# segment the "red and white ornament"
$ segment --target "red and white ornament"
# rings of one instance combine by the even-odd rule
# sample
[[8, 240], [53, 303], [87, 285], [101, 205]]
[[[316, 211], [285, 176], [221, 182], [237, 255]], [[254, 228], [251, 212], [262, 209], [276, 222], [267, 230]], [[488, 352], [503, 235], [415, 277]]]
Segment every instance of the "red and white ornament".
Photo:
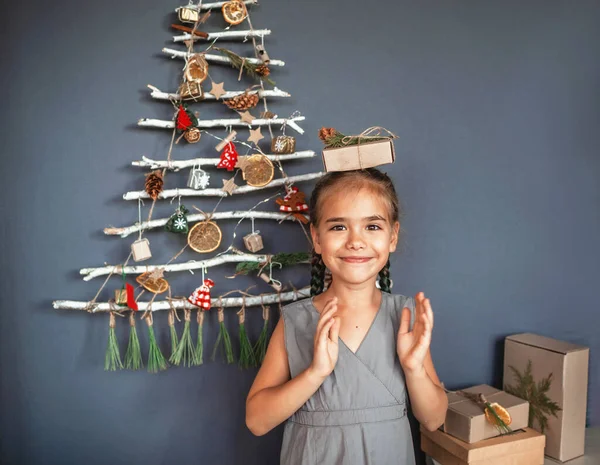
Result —
[[299, 190], [297, 187], [294, 186], [290, 188], [289, 187], [288, 192], [284, 198], [284, 204], [280, 205], [280, 211], [287, 212], [303, 212], [309, 210], [308, 206], [304, 200], [303, 194], [302, 197], [298, 196]]
[[216, 168], [225, 168], [229, 171], [233, 171], [237, 162], [238, 158], [238, 154], [236, 150], [235, 146], [232, 142], [228, 142], [228, 143], [223, 150], [221, 154], [220, 160]]
[[210, 310], [211, 306], [211, 301], [210, 290], [215, 284], [213, 280], [208, 278], [204, 280], [203, 285], [199, 286], [192, 294], [187, 300], [193, 305], [199, 307], [204, 310]]

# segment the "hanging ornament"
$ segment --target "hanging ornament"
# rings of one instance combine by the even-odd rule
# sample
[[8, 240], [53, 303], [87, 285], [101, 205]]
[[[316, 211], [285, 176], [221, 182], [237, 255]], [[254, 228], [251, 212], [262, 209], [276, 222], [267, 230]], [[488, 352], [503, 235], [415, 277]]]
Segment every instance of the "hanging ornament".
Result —
[[190, 230], [188, 236], [188, 243], [192, 249], [199, 253], [208, 253], [214, 251], [219, 247], [222, 237], [222, 233], [218, 225], [211, 221], [202, 221], [193, 226]]
[[145, 190], [150, 197], [154, 200], [156, 200], [163, 189], [164, 182], [163, 178], [163, 174], [161, 170], [156, 170], [146, 175]]
[[199, 10], [195, 8], [187, 7], [179, 7], [177, 10], [179, 21], [186, 23], [196, 23], [199, 19]]
[[210, 175], [205, 171], [200, 168], [200, 165], [194, 165], [189, 174], [187, 185], [190, 189], [202, 190], [207, 188], [209, 184], [210, 179]]
[[237, 162], [238, 156], [234, 143], [229, 142], [222, 151], [220, 160], [216, 168], [225, 168], [229, 171], [233, 171]]
[[133, 242], [131, 246], [132, 256], [134, 261], [138, 262], [146, 260], [152, 257], [149, 245], [149, 240], [146, 238], [141, 238]]
[[266, 283], [272, 287], [278, 292], [280, 292], [282, 288], [282, 284], [280, 281], [273, 278], [273, 266], [276, 265], [281, 269], [283, 264], [275, 261], [269, 261], [269, 274], [267, 275], [264, 271], [260, 271], [258, 276]]
[[292, 136], [280, 135], [272, 139], [271, 148], [272, 152], [276, 154], [292, 154], [295, 150], [296, 139]]
[[236, 137], [237, 133], [233, 129], [228, 135], [215, 146], [216, 151], [220, 152], [226, 147], [228, 143], [232, 142]]
[[201, 132], [197, 127], [193, 127], [188, 129], [184, 132], [184, 137], [188, 143], [196, 143], [200, 140], [201, 136]]
[[208, 63], [205, 58], [203, 54], [199, 53], [200, 54], [194, 54], [187, 60], [186, 65], [184, 71], [184, 77], [186, 81], [193, 82], [201, 83], [207, 78], [208, 74]]
[[264, 360], [266, 353], [269, 338], [268, 331], [270, 311], [270, 307], [265, 305], [261, 300], [263, 322], [263, 326], [261, 332], [254, 348], [255, 358], [258, 365], [262, 364]]
[[115, 303], [118, 305], [126, 305], [127, 303], [127, 292], [125, 288], [121, 288], [123, 289], [119, 289], [115, 290]]
[[247, 16], [247, 10], [245, 5], [242, 0], [226, 1], [222, 7], [222, 13], [225, 20], [227, 22], [231, 25], [236, 25], [242, 23]]
[[210, 91], [208, 92], [212, 95], [218, 100], [220, 99], [222, 95], [223, 95], [227, 92], [224, 89], [224, 82], [218, 83], [214, 83], [216, 82], [212, 81], [212, 86]]
[[241, 309], [237, 313], [239, 320], [239, 343], [240, 351], [239, 364], [240, 368], [245, 368], [254, 367], [257, 365], [254, 351], [246, 330], [245, 323], [245, 296], [243, 296], [243, 303]]
[[128, 283], [127, 282], [125, 286], [126, 290], [127, 300], [127, 306], [134, 311], [138, 311], [138, 306], [135, 297], [134, 293], [134, 289], [132, 285]]
[[197, 322], [198, 330], [197, 335], [196, 350], [195, 348], [196, 354], [196, 358], [199, 366], [203, 364], [203, 355], [204, 351], [203, 338], [203, 333], [204, 311], [200, 310], [197, 313]]
[[223, 100], [223, 103], [231, 109], [240, 111], [247, 110], [253, 108], [257, 105], [259, 101], [259, 96], [257, 91], [250, 93], [247, 89], [246, 91], [232, 98]]
[[233, 191], [238, 187], [234, 182], [234, 178], [231, 178], [227, 180], [223, 179], [223, 186], [222, 190], [226, 192], [228, 195], [232, 195]]
[[191, 100], [198, 101], [204, 99], [204, 94], [203, 89], [200, 83], [196, 81], [187, 81], [182, 83], [178, 89], [179, 97], [183, 100]]
[[109, 314], [109, 335], [107, 347], [105, 357], [105, 365], [104, 367], [105, 371], [115, 371], [118, 369], [123, 369], [123, 365], [121, 360], [119, 348], [118, 343], [115, 332], [116, 323], [115, 314], [112, 310]]
[[264, 248], [262, 237], [260, 235], [260, 231], [254, 229], [254, 218], [251, 218], [252, 224], [252, 232], [249, 234], [243, 237], [244, 244], [248, 250], [254, 253], [258, 252]]
[[257, 44], [255, 48], [257, 56], [259, 57], [264, 64], [269, 64], [270, 60], [269, 56], [266, 51], [263, 44]]
[[135, 280], [147, 290], [155, 294], [165, 293], [168, 290], [169, 286], [168, 282], [163, 278], [162, 279], [163, 270], [159, 268], [151, 272], [145, 272], [140, 275]]
[[219, 333], [214, 345], [211, 357], [212, 361], [215, 360], [218, 349], [221, 348], [225, 350], [226, 360], [228, 364], [235, 362], [233, 352], [231, 341], [229, 334], [225, 325], [224, 310], [222, 306], [222, 299], [219, 297], [218, 322], [219, 320]]
[[186, 104], [180, 104], [177, 111], [176, 120], [176, 125], [177, 129], [181, 132], [185, 131], [193, 127], [197, 126], [198, 122], [196, 116], [188, 109]]
[[244, 180], [246, 180], [247, 184], [254, 187], [262, 187], [270, 183], [274, 176], [274, 165], [265, 155], [259, 154], [255, 154], [245, 158], [244, 164], [246, 165], [242, 172]]
[[249, 111], [245, 111], [240, 113], [239, 113], [241, 121], [246, 123], [250, 125], [252, 124], [255, 118], [254, 117]]
[[188, 225], [188, 221], [186, 216], [189, 212], [184, 205], [180, 205], [168, 220], [165, 226], [165, 230], [170, 231], [168, 232], [187, 234], [189, 230]]
[[153, 327], [153, 320], [152, 311], [146, 313], [146, 321], [148, 328], [148, 339], [149, 343], [148, 360], [148, 372], [153, 373], [168, 369], [168, 364], [158, 345]]
[[184, 312], [184, 329], [176, 350], [168, 361], [177, 366], [181, 365], [189, 367], [193, 365], [199, 365], [196, 355], [196, 351], [192, 341], [190, 326], [191, 320], [191, 310], [185, 307]]
[[129, 319], [130, 327], [130, 331], [128, 344], [125, 356], [125, 368], [131, 370], [138, 370], [143, 368], [143, 363], [141, 355], [141, 349], [137, 333], [135, 320], [135, 316], [134, 312], [130, 312]]
[[187, 300], [191, 304], [200, 308], [203, 310], [210, 310], [211, 306], [211, 301], [210, 290], [215, 284], [213, 280], [209, 278], [203, 280], [203, 284], [197, 288], [195, 290]]
[[309, 221], [301, 212], [307, 212], [309, 208], [305, 200], [305, 195], [303, 192], [299, 191], [297, 187], [293, 186], [291, 188], [287, 188], [287, 195], [282, 199], [280, 198], [276, 199], [276, 203], [280, 206], [279, 210], [283, 212], [291, 212], [295, 218], [306, 225]]
[[261, 132], [261, 128], [259, 127], [253, 130], [250, 130], [250, 135], [247, 140], [248, 141], [253, 142], [258, 145], [259, 141], [264, 138], [264, 137]]

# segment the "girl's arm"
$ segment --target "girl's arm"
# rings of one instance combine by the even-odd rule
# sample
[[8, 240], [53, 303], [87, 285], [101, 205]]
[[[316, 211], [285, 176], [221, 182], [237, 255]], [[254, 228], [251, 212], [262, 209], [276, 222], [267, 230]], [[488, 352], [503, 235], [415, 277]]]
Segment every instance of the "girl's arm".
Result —
[[314, 355], [312, 364], [297, 376], [291, 379], [284, 339], [283, 317], [281, 317], [271, 337], [264, 361], [250, 390], [246, 403], [246, 425], [252, 433], [258, 436], [264, 435], [290, 417], [315, 393], [333, 369], [337, 361], [339, 321], [333, 316], [337, 309], [336, 304], [330, 304], [323, 309], [317, 326], [314, 345]]

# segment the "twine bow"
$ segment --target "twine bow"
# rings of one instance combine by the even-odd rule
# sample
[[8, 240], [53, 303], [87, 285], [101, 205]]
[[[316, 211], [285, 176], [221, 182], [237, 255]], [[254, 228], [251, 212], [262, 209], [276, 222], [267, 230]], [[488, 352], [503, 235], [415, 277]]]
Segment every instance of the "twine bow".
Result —
[[[344, 136], [341, 141], [342, 146], [357, 145], [359, 166], [362, 171], [363, 168], [363, 164], [361, 152], [361, 142], [372, 142], [387, 139], [394, 139], [398, 137], [387, 129], [380, 126], [373, 126], [365, 130], [357, 136]], [[381, 135], [383, 131], [388, 132], [386, 136]]]

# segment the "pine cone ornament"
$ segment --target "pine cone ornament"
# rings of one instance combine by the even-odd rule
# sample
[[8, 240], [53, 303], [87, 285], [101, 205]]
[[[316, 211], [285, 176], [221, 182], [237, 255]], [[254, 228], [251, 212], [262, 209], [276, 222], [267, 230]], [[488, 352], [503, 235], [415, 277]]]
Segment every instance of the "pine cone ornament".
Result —
[[162, 170], [156, 170], [146, 175], [145, 189], [149, 196], [154, 200], [156, 200], [163, 189], [163, 183], [164, 185]]
[[256, 67], [255, 71], [258, 75], [262, 77], [266, 77], [269, 76], [270, 72], [270, 71], [269, 67], [265, 64], [261, 64]]
[[319, 131], [318, 136], [326, 145], [329, 138], [337, 134], [339, 132], [334, 128], [328, 128], [322, 127]]
[[230, 99], [224, 100], [224, 102], [229, 108], [242, 111], [247, 110], [254, 107], [258, 104], [259, 100], [258, 93], [255, 92], [251, 94], [246, 91], [246, 92]]

